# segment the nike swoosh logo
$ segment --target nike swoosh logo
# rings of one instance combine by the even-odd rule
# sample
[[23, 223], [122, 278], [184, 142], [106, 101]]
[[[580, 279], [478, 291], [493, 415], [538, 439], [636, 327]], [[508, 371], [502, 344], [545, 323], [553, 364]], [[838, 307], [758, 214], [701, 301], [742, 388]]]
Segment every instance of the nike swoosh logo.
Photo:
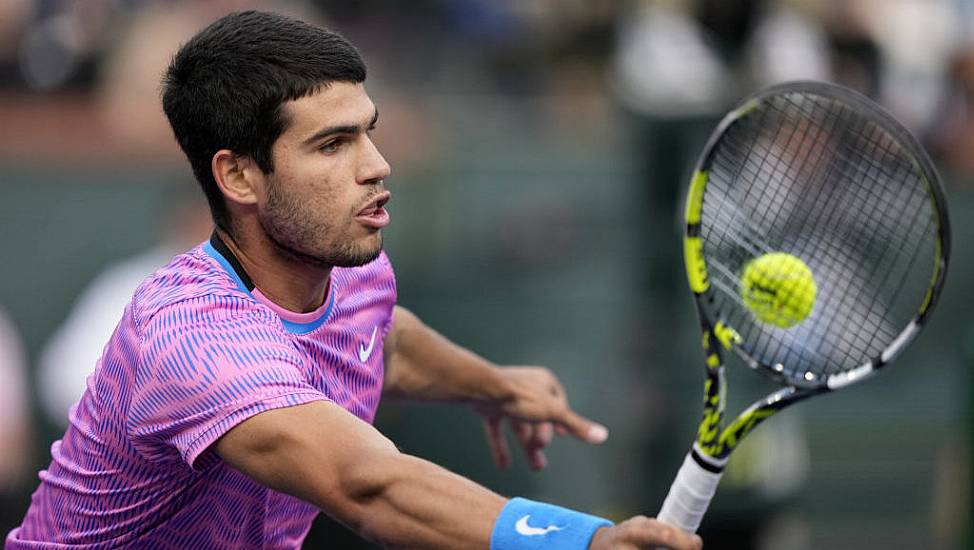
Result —
[[377, 326], [373, 328], [373, 329], [369, 343], [367, 348], [360, 343], [358, 353], [360, 361], [364, 362], [368, 360], [371, 355], [374, 346]]
[[558, 531], [564, 529], [564, 527], [560, 527], [553, 525], [543, 528], [533, 527], [528, 524], [529, 515], [525, 515], [518, 520], [515, 525], [515, 530], [520, 534], [524, 536], [536, 536], [545, 535], [552, 531]]

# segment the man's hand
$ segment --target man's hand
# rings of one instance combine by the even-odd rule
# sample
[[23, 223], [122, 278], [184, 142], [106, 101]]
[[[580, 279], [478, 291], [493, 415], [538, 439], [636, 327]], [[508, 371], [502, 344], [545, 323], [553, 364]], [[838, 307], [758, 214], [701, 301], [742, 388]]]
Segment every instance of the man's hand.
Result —
[[589, 546], [589, 550], [654, 550], [661, 548], [676, 550], [701, 550], [703, 546], [702, 540], [699, 536], [687, 533], [675, 527], [669, 526], [654, 519], [643, 516], [637, 516], [611, 527], [604, 527], [596, 531]]
[[542, 367], [505, 367], [498, 370], [508, 390], [504, 399], [496, 401], [478, 402], [472, 408], [483, 418], [490, 450], [496, 464], [502, 470], [511, 464], [511, 455], [502, 431], [502, 420], [507, 417], [532, 469], [542, 469], [548, 464], [543, 450], [552, 440], [554, 433], [561, 435], [571, 435], [583, 441], [594, 444], [603, 443], [609, 434], [605, 427], [580, 416], [570, 409], [562, 386], [550, 370]]
[[502, 469], [510, 466], [511, 456], [501, 430], [502, 420], [507, 417], [532, 469], [540, 469], [546, 465], [544, 450], [555, 434], [571, 435], [589, 443], [602, 443], [608, 435], [606, 428], [576, 414], [570, 409], [562, 386], [549, 369], [538, 367], [501, 367], [450, 341], [427, 326], [413, 314], [398, 305], [393, 310], [393, 324], [384, 342], [385, 373], [384, 392], [386, 396], [433, 401], [468, 402], [484, 419], [489, 445], [496, 464]]

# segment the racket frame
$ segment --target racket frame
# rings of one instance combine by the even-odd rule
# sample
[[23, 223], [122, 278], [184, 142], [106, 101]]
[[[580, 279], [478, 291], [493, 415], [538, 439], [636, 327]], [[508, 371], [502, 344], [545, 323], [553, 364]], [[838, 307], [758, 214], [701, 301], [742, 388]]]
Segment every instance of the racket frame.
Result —
[[[722, 119], [708, 140], [696, 164], [686, 197], [685, 212], [684, 256], [687, 278], [696, 304], [701, 330], [706, 372], [703, 396], [703, 412], [695, 440], [684, 461], [657, 517], [661, 520], [690, 532], [696, 531], [714, 494], [730, 454], [753, 429], [782, 409], [812, 396], [837, 390], [866, 379], [891, 362], [918, 336], [943, 289], [950, 251], [950, 230], [948, 213], [942, 185], [931, 160], [915, 138], [881, 107], [858, 93], [836, 85], [812, 81], [794, 81], [773, 86], [750, 96]], [[926, 293], [914, 317], [880, 355], [850, 370], [823, 376], [806, 375], [805, 381], [785, 376], [783, 365], [766, 364], [747, 352], [738, 333], [722, 319], [715, 305], [715, 294], [710, 282], [703, 247], [701, 220], [709, 168], [721, 139], [730, 127], [747, 116], [769, 98], [789, 93], [803, 93], [836, 99], [878, 123], [912, 154], [918, 170], [925, 180], [932, 208], [937, 217], [937, 238], [932, 277]], [[734, 351], [752, 370], [760, 371], [784, 387], [754, 402], [737, 416], [729, 425], [724, 426], [726, 388], [724, 354], [728, 350]]]
[[[796, 402], [818, 394], [833, 391], [866, 379], [891, 362], [918, 336], [942, 291], [949, 259], [950, 231], [946, 202], [940, 179], [929, 157], [914, 136], [906, 130], [883, 108], [859, 93], [837, 85], [814, 81], [792, 81], [767, 88], [748, 97], [722, 119], [708, 140], [696, 164], [686, 197], [685, 214], [684, 255], [687, 278], [694, 298], [701, 327], [706, 374], [703, 417], [698, 430], [697, 444], [706, 457], [720, 460], [726, 458], [739, 442], [755, 427], [778, 411]], [[783, 365], [766, 363], [748, 353], [737, 332], [723, 320], [715, 307], [715, 292], [710, 282], [702, 241], [701, 220], [710, 167], [719, 143], [731, 126], [745, 118], [767, 100], [787, 93], [801, 93], [835, 99], [879, 124], [909, 151], [925, 181], [932, 208], [937, 215], [937, 241], [931, 282], [914, 318], [880, 355], [850, 370], [823, 376], [806, 375], [805, 381], [785, 377]], [[724, 428], [724, 350], [731, 350], [750, 367], [785, 387], [755, 402]]]

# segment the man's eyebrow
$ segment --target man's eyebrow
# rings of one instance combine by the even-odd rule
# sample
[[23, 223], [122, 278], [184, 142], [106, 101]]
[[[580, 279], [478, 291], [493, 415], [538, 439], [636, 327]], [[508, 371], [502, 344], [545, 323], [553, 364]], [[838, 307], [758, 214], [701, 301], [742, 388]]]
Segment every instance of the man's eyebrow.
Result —
[[304, 145], [310, 145], [330, 136], [340, 134], [353, 134], [362, 131], [366, 131], [374, 127], [378, 120], [379, 115], [377, 107], [368, 125], [364, 127], [357, 125], [340, 125], [325, 127], [303, 141]]

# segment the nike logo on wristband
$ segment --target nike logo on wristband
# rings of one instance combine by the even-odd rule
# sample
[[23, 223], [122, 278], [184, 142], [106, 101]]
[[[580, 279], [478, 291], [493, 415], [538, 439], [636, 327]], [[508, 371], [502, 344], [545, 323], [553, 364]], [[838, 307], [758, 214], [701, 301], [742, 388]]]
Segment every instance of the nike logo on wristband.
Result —
[[545, 535], [552, 531], [559, 531], [565, 528], [553, 525], [543, 528], [533, 527], [528, 524], [528, 521], [531, 515], [524, 515], [515, 523], [515, 530], [520, 534], [524, 536], [536, 536]]

